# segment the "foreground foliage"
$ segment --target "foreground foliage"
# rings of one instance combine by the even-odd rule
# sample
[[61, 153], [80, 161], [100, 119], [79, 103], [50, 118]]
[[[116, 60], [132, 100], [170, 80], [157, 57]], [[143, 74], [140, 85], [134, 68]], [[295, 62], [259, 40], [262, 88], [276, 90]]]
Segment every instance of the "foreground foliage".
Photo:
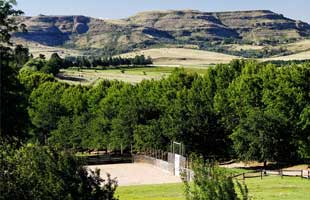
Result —
[[[11, 32], [20, 28], [15, 24], [14, 17], [22, 14], [22, 11], [16, 10], [13, 7], [16, 2], [12, 0], [0, 0], [0, 61], [1, 83], [0, 87], [1, 97], [1, 108], [0, 146], [0, 199], [6, 200], [7, 199], [70, 199], [99, 200], [114, 200], [114, 194], [117, 184], [115, 180], [110, 179], [104, 180], [100, 178], [99, 171], [93, 172], [85, 169], [82, 162], [78, 160], [71, 154], [67, 152], [59, 150], [53, 147], [34, 145], [30, 143], [26, 146], [23, 145], [26, 140], [31, 137], [29, 133], [31, 129], [29, 118], [27, 114], [28, 99], [30, 94], [40, 83], [48, 81], [53, 81], [53, 77], [43, 74], [38, 73], [37, 75], [30, 74], [25, 71], [18, 76], [19, 71], [22, 65], [26, 63], [29, 56], [28, 50], [18, 46], [11, 48], [10, 36]], [[56, 63], [47, 63], [51, 65]]]
[[[203, 158], [195, 156], [192, 160], [192, 169], [195, 174], [191, 183], [187, 181], [186, 177], [182, 178], [185, 185], [185, 194], [187, 200], [219, 200], [223, 199], [232, 200], [236, 200], [240, 199], [247, 200], [248, 198], [248, 189], [246, 185], [242, 185], [237, 181], [235, 181], [235, 185], [233, 179], [227, 171], [223, 168], [221, 168], [216, 165], [212, 163], [204, 163]], [[239, 198], [237, 194], [236, 187], [238, 190], [241, 198]]]
[[47, 147], [41, 147], [34, 145], [29, 145], [18, 149], [13, 148], [9, 145], [0, 145], [0, 152], [1, 156], [0, 163], [0, 191], [1, 195], [0, 199], [73, 199], [96, 200], [115, 200], [113, 196], [117, 186], [116, 181], [109, 178], [106, 181], [99, 177], [100, 173], [99, 171], [87, 171], [87, 169], [82, 166], [82, 162], [78, 160], [70, 154], [65, 152], [60, 152], [55, 149]]

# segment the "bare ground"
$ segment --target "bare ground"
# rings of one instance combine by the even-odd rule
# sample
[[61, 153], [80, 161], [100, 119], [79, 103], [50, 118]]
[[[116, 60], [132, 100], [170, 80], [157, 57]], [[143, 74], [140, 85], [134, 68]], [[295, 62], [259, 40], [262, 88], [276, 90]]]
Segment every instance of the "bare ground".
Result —
[[132, 163], [130, 164], [118, 164], [102, 165], [98, 165], [88, 166], [88, 168], [93, 170], [97, 168], [100, 169], [101, 177], [105, 179], [107, 173], [111, 174], [112, 178], [116, 177], [119, 185], [121, 186], [138, 185], [156, 184], [173, 183], [177, 183], [181, 182], [181, 179], [166, 172], [161, 169], [149, 164], [139, 163]]

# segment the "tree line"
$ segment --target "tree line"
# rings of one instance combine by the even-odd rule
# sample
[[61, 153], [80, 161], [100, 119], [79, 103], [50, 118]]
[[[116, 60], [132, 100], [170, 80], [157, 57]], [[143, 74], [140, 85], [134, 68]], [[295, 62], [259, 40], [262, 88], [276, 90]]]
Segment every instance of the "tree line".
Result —
[[36, 139], [43, 143], [50, 143], [61, 148], [81, 151], [89, 149], [118, 150], [122, 147], [129, 149], [131, 145], [138, 151], [148, 147], [166, 149], [172, 140], [184, 143], [188, 152], [197, 152], [207, 156], [214, 156], [235, 157], [243, 160], [274, 161], [298, 160], [310, 157], [309, 137], [310, 95], [310, 63], [288, 65], [279, 67], [273, 64], [261, 63], [253, 61], [236, 60], [228, 64], [221, 64], [209, 69], [204, 76], [186, 73], [182, 70], [176, 69], [168, 78], [160, 80], [149, 80], [133, 85], [117, 81], [103, 81], [95, 86], [70, 85], [55, 81], [52, 76], [36, 72], [30, 72], [26, 69], [22, 69], [19, 76], [21, 82], [28, 92], [29, 98], [28, 112], [33, 126], [31, 131]]
[[104, 58], [96, 57], [85, 57], [87, 56], [69, 57], [61, 58], [57, 53], [53, 53], [48, 60], [44, 55], [40, 54], [37, 58], [32, 58], [29, 53], [28, 49], [19, 46], [15, 49], [18, 53], [18, 59], [21, 65], [25, 64], [25, 66], [35, 71], [40, 71], [46, 73], [56, 75], [59, 73], [60, 69], [65, 69], [73, 67], [77, 67], [78, 69], [85, 68], [107, 69], [124, 67], [136, 66], [140, 66], [152, 64], [152, 59], [149, 57], [146, 58], [144, 55], [137, 55], [133, 58], [111, 57]]

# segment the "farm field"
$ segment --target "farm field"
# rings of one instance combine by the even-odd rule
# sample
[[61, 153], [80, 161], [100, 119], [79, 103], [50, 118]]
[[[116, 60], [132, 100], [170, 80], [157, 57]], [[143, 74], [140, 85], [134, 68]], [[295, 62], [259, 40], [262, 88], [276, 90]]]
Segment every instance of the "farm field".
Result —
[[47, 57], [45, 58], [50, 58], [50, 56], [54, 53], [56, 53], [63, 58], [69, 56], [79, 56], [83, 55], [83, 52], [78, 50], [59, 47], [47, 46], [39, 43], [28, 41], [22, 39], [16, 38], [15, 37], [13, 41], [17, 44], [20, 44], [28, 48], [29, 48], [30, 53], [35, 57], [37, 57], [41, 54], [45, 55]]
[[[249, 191], [249, 195], [252, 199], [257, 200], [310, 200], [310, 182], [309, 180], [292, 177], [286, 177], [282, 179], [279, 177], [264, 177], [263, 180], [257, 178], [247, 179], [246, 181]], [[117, 190], [117, 196], [119, 196], [120, 200], [185, 200], [183, 193], [183, 186], [180, 182], [179, 184], [167, 184], [155, 185], [133, 186], [120, 186]]]
[[[147, 67], [128, 68], [116, 69], [100, 70], [88, 69], [84, 69], [80, 71], [73, 69], [60, 70], [59, 80], [74, 84], [93, 84], [99, 80], [107, 79], [110, 80], [118, 80], [131, 83], [138, 83], [144, 80], [149, 80], [153, 79], [158, 80], [168, 76], [174, 71], [176, 67], [156, 66], [151, 66]], [[206, 73], [208, 67], [186, 67], [183, 71], [190, 73], [195, 73], [202, 74]]]
[[264, 59], [260, 59], [263, 61], [280, 60], [286, 61], [293, 60], [305, 60], [310, 59], [310, 50], [309, 50], [307, 51], [306, 51], [298, 53], [285, 56], [277, 57], [270, 58]]
[[131, 52], [126, 54], [122, 54], [121, 57], [133, 57], [137, 55], [142, 55], [149, 56], [153, 59], [153, 63], [156, 65], [205, 65], [223, 63], [228, 63], [234, 59], [238, 59], [239, 57], [226, 54], [218, 53], [209, 51], [197, 50], [193, 49], [173, 48], [153, 48], [155, 49], [150, 49]]

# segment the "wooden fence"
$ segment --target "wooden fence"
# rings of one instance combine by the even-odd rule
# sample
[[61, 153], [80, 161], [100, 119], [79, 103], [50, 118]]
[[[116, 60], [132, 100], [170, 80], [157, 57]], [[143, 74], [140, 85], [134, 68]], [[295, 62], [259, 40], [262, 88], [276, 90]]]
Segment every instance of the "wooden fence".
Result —
[[281, 176], [281, 178], [286, 177], [284, 176], [297, 177], [304, 178], [310, 180], [310, 170], [285, 170], [282, 169], [278, 170], [258, 170], [251, 172], [239, 173], [241, 174], [234, 175], [231, 177], [239, 179], [254, 178], [260, 177], [262, 179], [267, 176]]

